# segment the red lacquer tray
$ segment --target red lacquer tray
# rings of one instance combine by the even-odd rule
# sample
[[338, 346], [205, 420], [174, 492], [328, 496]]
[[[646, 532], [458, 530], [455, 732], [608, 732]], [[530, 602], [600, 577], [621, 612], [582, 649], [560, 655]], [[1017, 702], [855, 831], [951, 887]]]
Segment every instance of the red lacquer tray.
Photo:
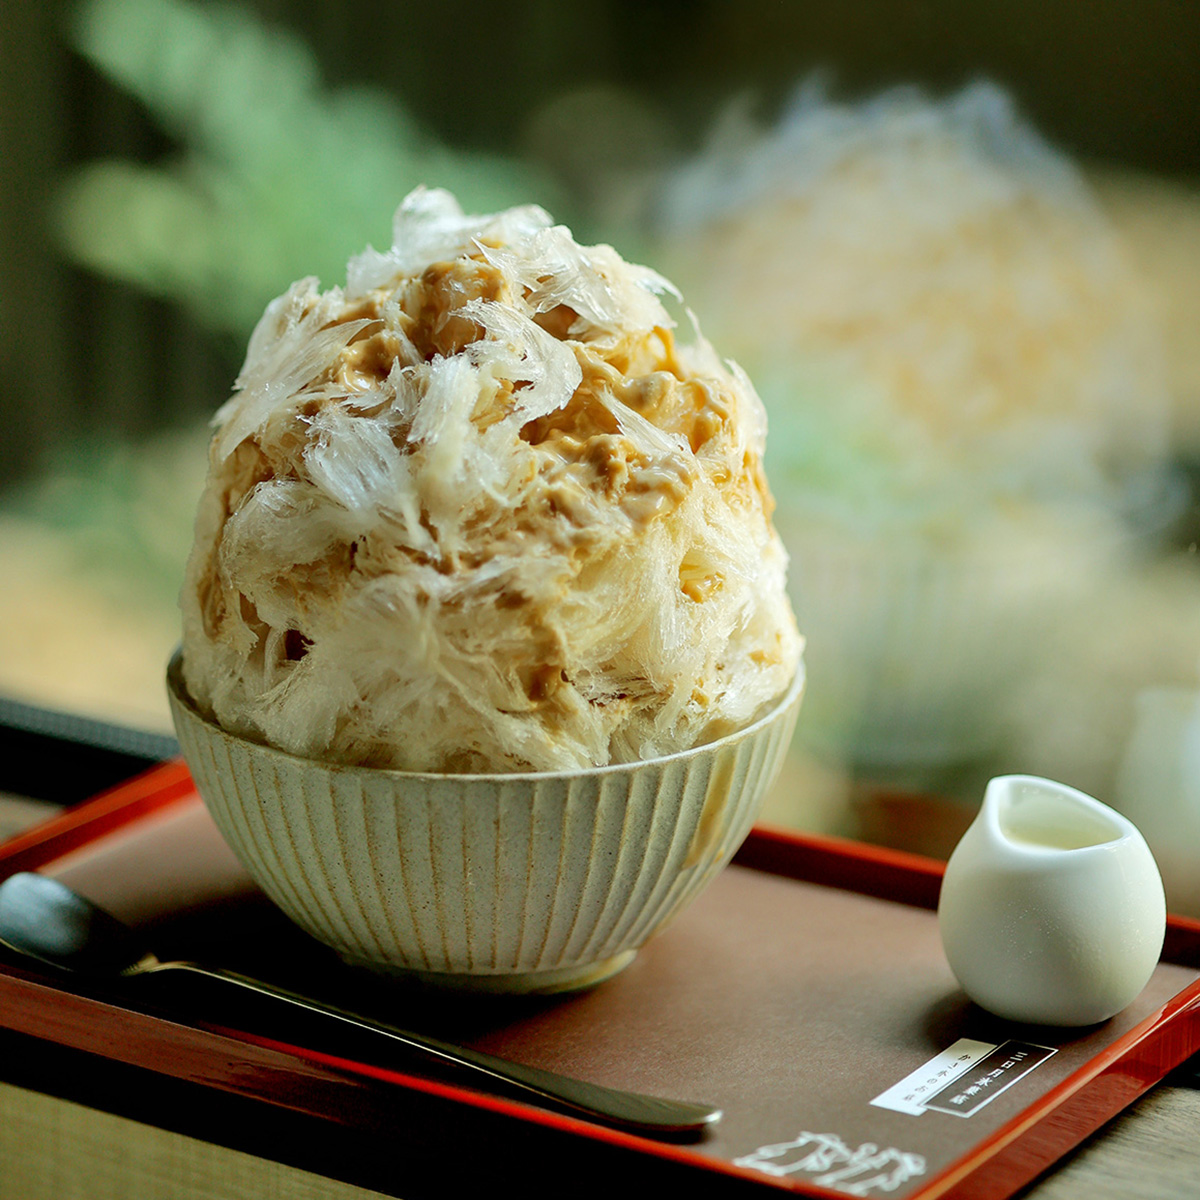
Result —
[[942, 955], [934, 911], [942, 866], [931, 859], [759, 827], [713, 886], [620, 975], [588, 993], [551, 1000], [444, 999], [355, 972], [294, 928], [255, 891], [213, 828], [181, 763], [165, 765], [0, 846], [0, 877], [29, 868], [55, 873], [145, 930], [161, 956], [201, 955], [450, 1040], [611, 1085], [714, 1102], [726, 1111], [718, 1127], [695, 1143], [658, 1142], [487, 1094], [398, 1058], [384, 1059], [371, 1041], [332, 1042], [321, 1026], [146, 979], [87, 986], [9, 957], [0, 960], [0, 1028], [85, 1077], [130, 1072], [144, 1098], [138, 1115], [179, 1110], [183, 1093], [199, 1114], [194, 1132], [398, 1195], [444, 1194], [448, 1179], [490, 1189], [502, 1180], [545, 1181], [578, 1194], [607, 1193], [630, 1182], [686, 1188], [693, 1194], [883, 1195], [904, 1198], [1007, 1196], [1036, 1176], [1200, 1047], [1200, 923], [1172, 917], [1163, 959], [1142, 996], [1111, 1022], [1079, 1032], [1020, 1026], [987, 1016], [960, 993]]

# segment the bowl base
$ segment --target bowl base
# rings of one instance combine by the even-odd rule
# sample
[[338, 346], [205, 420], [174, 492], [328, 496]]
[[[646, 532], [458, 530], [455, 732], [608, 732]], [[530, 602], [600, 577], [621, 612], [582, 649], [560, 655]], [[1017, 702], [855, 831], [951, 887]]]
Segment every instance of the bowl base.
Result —
[[630, 949], [600, 961], [540, 971], [522, 971], [486, 974], [426, 971], [406, 968], [342, 956], [347, 964], [426, 988], [459, 992], [519, 995], [544, 995], [578, 991], [592, 987], [614, 976], [630, 964], [636, 956], [637, 949]]

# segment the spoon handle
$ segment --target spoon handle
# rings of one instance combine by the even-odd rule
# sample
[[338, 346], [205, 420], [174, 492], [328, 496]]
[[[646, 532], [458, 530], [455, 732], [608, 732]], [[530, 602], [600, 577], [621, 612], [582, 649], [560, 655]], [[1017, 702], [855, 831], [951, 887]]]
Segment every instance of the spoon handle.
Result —
[[131, 973], [144, 974], [170, 970], [183, 970], [234, 985], [379, 1036], [435, 1061], [479, 1074], [516, 1092], [532, 1096], [555, 1107], [641, 1133], [661, 1135], [695, 1135], [721, 1118], [721, 1110], [712, 1106], [616, 1089], [500, 1058], [479, 1051], [385, 1024], [292, 992], [284, 988], [228, 970], [182, 961], [160, 962], [139, 964]]

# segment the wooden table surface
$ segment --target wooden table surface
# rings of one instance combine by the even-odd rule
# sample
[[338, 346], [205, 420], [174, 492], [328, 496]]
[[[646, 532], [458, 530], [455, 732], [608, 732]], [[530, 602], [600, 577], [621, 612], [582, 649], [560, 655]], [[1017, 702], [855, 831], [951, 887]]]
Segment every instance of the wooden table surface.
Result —
[[1162, 1084], [1147, 1093], [1024, 1193], [1037, 1200], [1191, 1200], [1200, 1195], [1200, 1089]]

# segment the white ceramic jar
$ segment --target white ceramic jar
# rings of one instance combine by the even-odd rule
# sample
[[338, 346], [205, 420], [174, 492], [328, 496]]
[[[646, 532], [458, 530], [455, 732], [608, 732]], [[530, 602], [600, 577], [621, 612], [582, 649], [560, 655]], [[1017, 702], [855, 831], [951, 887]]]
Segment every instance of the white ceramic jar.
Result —
[[947, 959], [962, 988], [977, 1004], [999, 1016], [1023, 1022], [1081, 1027], [1106, 1020], [1128, 1005], [1146, 985], [1162, 951], [1166, 912], [1162, 881], [1154, 859], [1141, 833], [1126, 817], [1075, 789], [1035, 776], [1013, 775], [991, 779], [980, 811], [947, 863], [939, 906], [939, 925]]
[[1136, 823], [1151, 847], [1161, 870], [1171, 911], [1200, 918], [1200, 689], [1163, 686], [1144, 689], [1135, 699], [1135, 721], [1114, 782], [1114, 805]]

